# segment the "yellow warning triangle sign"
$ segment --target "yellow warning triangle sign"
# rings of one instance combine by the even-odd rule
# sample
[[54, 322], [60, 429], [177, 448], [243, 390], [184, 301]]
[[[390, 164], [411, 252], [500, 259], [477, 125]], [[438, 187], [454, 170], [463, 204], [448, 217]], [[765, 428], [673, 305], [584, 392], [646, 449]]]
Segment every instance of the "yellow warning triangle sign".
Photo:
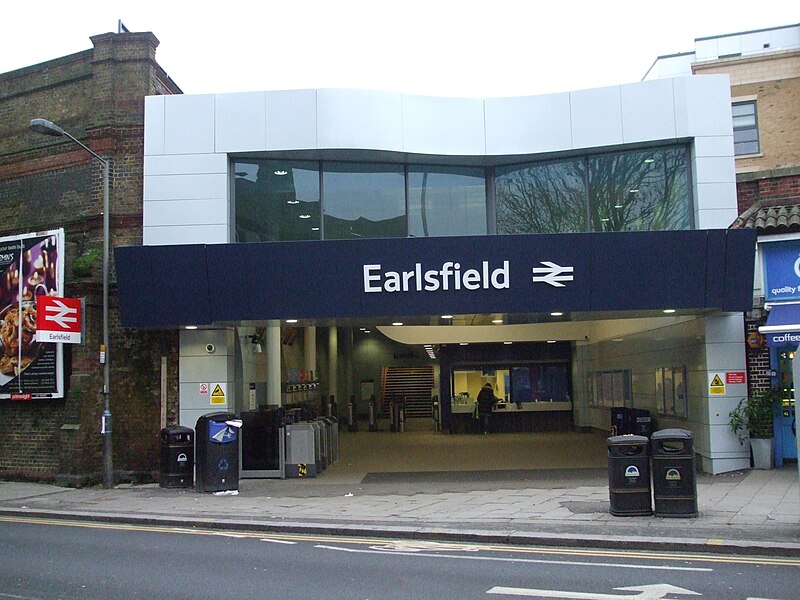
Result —
[[719, 375], [720, 374], [715, 374], [715, 375], [710, 385], [712, 387], [723, 387], [724, 385]]
[[225, 396], [224, 392], [219, 384], [217, 384], [214, 389], [211, 395], [215, 397], [223, 397]]

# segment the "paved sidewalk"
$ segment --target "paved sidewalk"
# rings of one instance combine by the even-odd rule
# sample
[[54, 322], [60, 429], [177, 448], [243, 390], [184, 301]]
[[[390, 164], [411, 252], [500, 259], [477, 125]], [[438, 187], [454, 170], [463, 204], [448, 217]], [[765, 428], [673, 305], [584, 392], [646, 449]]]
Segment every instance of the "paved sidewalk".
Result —
[[431, 473], [384, 473], [355, 482], [324, 475], [312, 480], [241, 480], [238, 495], [201, 494], [189, 489], [165, 489], [155, 485], [121, 485], [111, 490], [96, 488], [73, 489], [33, 483], [0, 482], [0, 514], [40, 516], [251, 530], [381, 536], [544, 545], [643, 548], [713, 552], [746, 552], [800, 557], [800, 493], [796, 465], [768, 471], [749, 471], [716, 476], [698, 475], [699, 518], [611, 517], [605, 469], [584, 469], [549, 471], [474, 472], [463, 476]]

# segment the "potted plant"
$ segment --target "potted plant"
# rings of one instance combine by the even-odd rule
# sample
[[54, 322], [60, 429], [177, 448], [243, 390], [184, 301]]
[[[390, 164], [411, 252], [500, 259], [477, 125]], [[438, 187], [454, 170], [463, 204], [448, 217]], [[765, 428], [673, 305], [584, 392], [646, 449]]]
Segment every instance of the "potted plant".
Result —
[[740, 444], [744, 444], [745, 439], [749, 438], [753, 457], [754, 467], [758, 469], [770, 469], [773, 465], [773, 421], [774, 407], [781, 402], [782, 394], [779, 388], [772, 388], [763, 392], [759, 392], [742, 399], [734, 410], [730, 411], [730, 428], [738, 436]]

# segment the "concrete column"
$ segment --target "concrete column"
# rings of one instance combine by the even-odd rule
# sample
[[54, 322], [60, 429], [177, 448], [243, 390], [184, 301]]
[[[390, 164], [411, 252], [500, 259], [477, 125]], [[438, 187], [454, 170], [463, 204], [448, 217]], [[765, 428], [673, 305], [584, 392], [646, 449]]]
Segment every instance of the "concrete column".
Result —
[[266, 345], [265, 351], [267, 355], [267, 405], [281, 406], [281, 351], [280, 320], [269, 320], [267, 324], [265, 341]]
[[[705, 339], [706, 373], [701, 383], [704, 387], [703, 397], [707, 399], [706, 425], [695, 432], [695, 450], [701, 455], [703, 471], [713, 474], [749, 468], [749, 446], [742, 446], [729, 426], [729, 413], [747, 393], [747, 383], [734, 383], [743, 380], [746, 370], [745, 332], [742, 313], [721, 313], [705, 317]], [[711, 385], [721, 382], [723, 386]]]
[[[210, 329], [180, 330], [179, 386], [179, 425], [194, 428], [199, 417], [207, 413], [221, 411], [235, 411], [235, 351], [236, 337], [233, 329]], [[223, 396], [214, 394], [218, 385]]]
[[310, 326], [305, 328], [304, 333], [304, 366], [305, 370], [314, 376], [312, 377], [318, 380], [316, 350], [316, 326]]
[[[344, 342], [343, 355], [345, 362], [344, 376], [345, 380], [342, 388], [343, 402], [349, 402], [350, 396], [355, 393], [353, 379], [354, 344], [352, 327], [347, 327], [344, 332]], [[358, 396], [355, 401], [358, 402]]]
[[339, 396], [338, 391], [338, 379], [337, 375], [338, 367], [338, 331], [336, 326], [330, 326], [328, 332], [328, 354], [329, 362], [328, 366], [329, 374], [328, 372], [329, 383], [328, 387], [329, 395], [334, 395], [337, 405], [341, 405], [342, 400]]

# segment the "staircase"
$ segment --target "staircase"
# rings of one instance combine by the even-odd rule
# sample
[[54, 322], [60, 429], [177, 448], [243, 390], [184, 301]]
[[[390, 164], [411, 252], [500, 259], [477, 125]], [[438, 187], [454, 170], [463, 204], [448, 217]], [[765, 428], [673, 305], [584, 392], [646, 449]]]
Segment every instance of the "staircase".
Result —
[[405, 399], [405, 418], [432, 418], [431, 392], [434, 382], [433, 367], [384, 367], [381, 374], [382, 390], [382, 411], [380, 417], [389, 418], [390, 403], [391, 399]]

